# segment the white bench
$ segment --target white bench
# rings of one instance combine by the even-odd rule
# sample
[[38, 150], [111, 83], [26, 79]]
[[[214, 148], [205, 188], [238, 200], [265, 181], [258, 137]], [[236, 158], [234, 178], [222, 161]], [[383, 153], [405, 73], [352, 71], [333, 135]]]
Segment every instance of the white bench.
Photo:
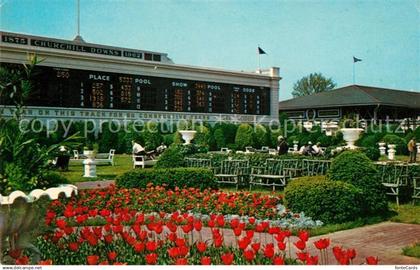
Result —
[[114, 166], [114, 163], [115, 149], [112, 149], [108, 152], [110, 153], [98, 153], [96, 156], [95, 160], [97, 164], [105, 163], [106, 164], [112, 164], [110, 165]]
[[134, 168], [141, 166], [143, 168], [145, 168], [145, 166], [152, 166], [156, 164], [157, 160], [155, 159], [146, 159], [146, 156], [144, 155], [132, 155], [133, 167]]

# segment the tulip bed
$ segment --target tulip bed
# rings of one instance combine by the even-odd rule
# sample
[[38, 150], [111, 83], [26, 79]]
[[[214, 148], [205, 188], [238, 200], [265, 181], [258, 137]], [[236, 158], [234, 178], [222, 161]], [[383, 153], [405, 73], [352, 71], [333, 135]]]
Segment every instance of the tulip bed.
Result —
[[[332, 251], [337, 264], [351, 264], [356, 254], [354, 249], [344, 249], [337, 246], [331, 249], [329, 238], [321, 239], [314, 243], [315, 250], [309, 248], [309, 233], [303, 229], [298, 230], [294, 227], [287, 228], [276, 223], [275, 219], [297, 219], [301, 217], [279, 207], [282, 197], [244, 192], [227, 193], [222, 191], [185, 189], [166, 190], [162, 187], [149, 187], [145, 189], [118, 189], [112, 186], [110, 189], [81, 191], [78, 197], [65, 201], [60, 199], [51, 203], [45, 217], [45, 223], [49, 228], [49, 232], [37, 238], [36, 246], [40, 249], [42, 256], [40, 264], [57, 264], [61, 265], [78, 264], [133, 264], [137, 265], [150, 264], [239, 264], [329, 264], [328, 253]], [[29, 263], [28, 254], [13, 250], [8, 253], [19, 264]], [[377, 263], [377, 258], [367, 257], [366, 263], [373, 264]]]

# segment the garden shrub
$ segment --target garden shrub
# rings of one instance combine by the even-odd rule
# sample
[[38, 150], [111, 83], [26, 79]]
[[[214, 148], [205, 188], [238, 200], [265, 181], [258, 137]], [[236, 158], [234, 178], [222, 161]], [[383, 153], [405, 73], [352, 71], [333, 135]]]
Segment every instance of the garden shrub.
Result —
[[323, 176], [315, 176], [313, 177], [301, 177], [290, 182], [284, 190], [286, 206], [294, 212], [304, 212], [306, 216], [310, 216], [314, 219], [318, 219], [326, 223], [340, 223], [353, 220], [361, 215], [360, 201], [362, 192], [351, 184], [340, 181], [334, 181], [328, 180]]
[[370, 160], [374, 161], [378, 161], [380, 157], [380, 152], [378, 148], [376, 147], [365, 147], [367, 148], [362, 148], [361, 150]]
[[46, 172], [41, 178], [41, 185], [46, 186], [54, 187], [59, 185], [62, 184], [68, 184], [70, 183], [68, 179], [60, 174], [56, 172], [48, 171], [50, 172]]
[[238, 127], [235, 139], [235, 143], [237, 147], [237, 149], [243, 149], [248, 146], [252, 146], [253, 144], [253, 128], [248, 124], [242, 124]]
[[203, 151], [205, 151], [208, 149], [197, 147], [196, 145], [192, 144], [187, 145], [177, 144], [172, 144], [161, 154], [155, 166], [157, 168], [169, 168], [182, 167], [184, 164], [184, 159], [186, 155], [189, 155]]
[[407, 143], [405, 140], [397, 135], [393, 134], [388, 134], [384, 136], [381, 141], [385, 142], [387, 144], [395, 144], [396, 146], [396, 154], [400, 155], [404, 155], [408, 154]]
[[328, 174], [328, 178], [335, 181], [342, 181], [353, 184], [357, 188], [361, 190], [363, 194], [362, 206], [364, 215], [372, 215], [385, 214], [388, 208], [388, 206], [385, 191], [378, 176], [378, 172], [373, 163], [364, 153], [357, 151], [344, 151], [335, 158], [332, 161]]
[[253, 145], [255, 148], [259, 149], [263, 146], [267, 146], [268, 142], [268, 132], [266, 128], [262, 125], [256, 125], [255, 130], [253, 142], [254, 142]]
[[224, 137], [223, 130], [220, 128], [216, 128], [213, 134], [216, 146], [216, 149], [220, 150], [222, 148], [226, 146], [225, 135]]
[[203, 125], [199, 125], [201, 126], [197, 126], [195, 130], [197, 131], [197, 132], [194, 138], [194, 144], [204, 147], [208, 147], [209, 145], [210, 133], [209, 128]]
[[182, 188], [190, 188], [188, 187], [198, 188], [202, 190], [208, 188], [217, 188], [217, 184], [215, 181], [214, 175], [210, 169], [200, 168], [173, 168], [169, 169], [135, 169], [123, 174], [117, 178], [116, 183], [117, 187], [134, 188], [144, 188], [151, 183], [156, 186], [164, 186], [169, 189], [173, 189], [177, 187]]

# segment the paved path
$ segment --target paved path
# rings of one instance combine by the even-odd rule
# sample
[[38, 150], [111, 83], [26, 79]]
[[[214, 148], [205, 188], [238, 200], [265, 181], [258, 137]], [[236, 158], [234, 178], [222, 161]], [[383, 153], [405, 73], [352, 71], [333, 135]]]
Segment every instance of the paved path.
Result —
[[[420, 225], [389, 222], [384, 222], [378, 224], [370, 225], [353, 229], [341, 231], [315, 237], [311, 237], [308, 244], [309, 252], [314, 255], [319, 254], [312, 243], [321, 238], [330, 238], [331, 242], [331, 247], [338, 245], [344, 248], [355, 248], [357, 253], [354, 264], [361, 264], [365, 262], [365, 257], [370, 256], [378, 256], [381, 264], [413, 264], [420, 265], [420, 259], [402, 255], [402, 248], [416, 242], [420, 242]], [[82, 182], [75, 184], [80, 189], [84, 189], [105, 188], [116, 182], [112, 180], [105, 180], [103, 181]], [[236, 240], [233, 234], [232, 230], [223, 230], [225, 242], [226, 244], [235, 245]], [[273, 242], [272, 235], [264, 234], [260, 236], [256, 233], [255, 237], [260, 238], [262, 243]], [[211, 235], [209, 228], [203, 228], [203, 240], [210, 239]], [[330, 249], [329, 260], [332, 265], [336, 262]], [[295, 242], [298, 238], [293, 238], [291, 242]]]
[[91, 189], [106, 188], [115, 183], [115, 180], [101, 180], [97, 181], [93, 181], [79, 182], [75, 184], [80, 190], [85, 189]]

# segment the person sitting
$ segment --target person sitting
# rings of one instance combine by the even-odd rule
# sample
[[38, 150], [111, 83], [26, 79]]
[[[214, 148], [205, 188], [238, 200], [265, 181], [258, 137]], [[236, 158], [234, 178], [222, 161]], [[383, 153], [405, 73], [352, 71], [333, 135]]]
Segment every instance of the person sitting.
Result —
[[299, 150], [299, 153], [302, 155], [308, 155], [308, 144], [304, 144], [304, 146], [303, 144]]
[[316, 156], [320, 156], [324, 155], [324, 151], [321, 149], [321, 145], [320, 142], [316, 142], [318, 143], [312, 147], [313, 151], [313, 155]]
[[288, 152], [288, 146], [287, 142], [283, 136], [279, 136], [278, 138], [278, 142], [277, 146], [278, 154], [280, 155], [287, 154]]
[[158, 146], [156, 150], [157, 154], [158, 155], [159, 155], [165, 151], [167, 147], [163, 142], [162, 142], [160, 146]]
[[132, 153], [135, 155], [143, 155], [147, 154], [145, 152], [144, 146], [143, 148], [140, 144], [133, 140], [132, 143], [133, 147], [132, 145]]

